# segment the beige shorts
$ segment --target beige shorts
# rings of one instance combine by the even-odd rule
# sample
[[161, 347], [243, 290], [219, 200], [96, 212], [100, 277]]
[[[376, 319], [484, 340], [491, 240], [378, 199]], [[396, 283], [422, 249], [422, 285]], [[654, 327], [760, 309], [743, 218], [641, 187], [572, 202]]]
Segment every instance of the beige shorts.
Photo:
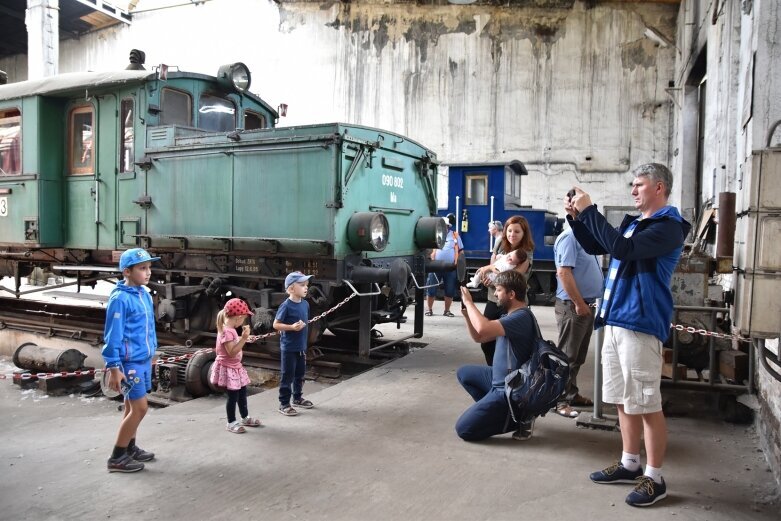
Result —
[[606, 326], [602, 355], [603, 382], [602, 389], [604, 403], [623, 404], [626, 414], [646, 414], [662, 411], [660, 384], [663, 358], [662, 353], [662, 344], [656, 336], [613, 326]]

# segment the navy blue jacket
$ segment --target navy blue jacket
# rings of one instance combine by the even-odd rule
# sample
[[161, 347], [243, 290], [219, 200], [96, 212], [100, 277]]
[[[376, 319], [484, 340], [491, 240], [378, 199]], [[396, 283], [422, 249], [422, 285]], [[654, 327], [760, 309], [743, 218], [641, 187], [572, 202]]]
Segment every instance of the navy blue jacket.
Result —
[[674, 206], [666, 206], [653, 216], [639, 221], [631, 237], [625, 238], [623, 233], [636, 216], [626, 215], [619, 229], [612, 227], [593, 204], [579, 214], [576, 220], [568, 216], [568, 221], [577, 240], [590, 255], [609, 254], [620, 262], [610, 298], [603, 318], [599, 309], [594, 328], [610, 325], [653, 335], [664, 342], [669, 335], [673, 306], [672, 294], [670, 288], [672, 274], [678, 262], [684, 241], [691, 227]]

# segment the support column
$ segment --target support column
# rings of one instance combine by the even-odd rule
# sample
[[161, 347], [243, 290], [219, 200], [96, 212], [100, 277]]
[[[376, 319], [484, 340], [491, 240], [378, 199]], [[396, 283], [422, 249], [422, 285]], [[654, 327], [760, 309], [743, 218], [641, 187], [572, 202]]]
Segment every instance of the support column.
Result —
[[28, 35], [28, 80], [39, 79], [52, 76], [58, 74], [59, 48], [59, 0], [27, 0], [27, 7], [25, 17]]

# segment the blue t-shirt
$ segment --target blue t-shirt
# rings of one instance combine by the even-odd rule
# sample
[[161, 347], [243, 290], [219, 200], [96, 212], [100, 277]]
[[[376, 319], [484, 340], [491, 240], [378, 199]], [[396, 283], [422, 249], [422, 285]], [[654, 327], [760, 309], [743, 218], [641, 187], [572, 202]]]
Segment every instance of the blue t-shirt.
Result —
[[507, 354], [508, 346], [512, 346], [510, 353], [511, 370], [517, 369], [531, 357], [535, 345], [536, 333], [531, 311], [524, 307], [509, 314], [502, 315], [499, 320], [505, 331], [505, 335], [497, 338], [492, 367], [492, 387], [504, 389], [505, 379], [509, 371], [507, 365], [508, 358]]
[[[291, 325], [302, 319], [306, 324], [309, 318], [309, 305], [307, 301], [303, 299], [297, 303], [288, 298], [279, 307], [276, 314], [276, 320], [286, 324]], [[280, 334], [280, 347], [282, 351], [297, 351], [302, 352], [307, 350], [307, 334], [308, 326], [306, 326], [300, 331], [282, 331]]]
[[[455, 236], [453, 230], [449, 228], [446, 238], [445, 244], [441, 250], [437, 250], [435, 256], [435, 260], [446, 261], [451, 263], [455, 263]], [[458, 240], [458, 245], [459, 251], [463, 251], [463, 244], [459, 235]]]
[[[603, 278], [601, 268], [596, 257], [587, 253], [575, 238], [571, 229], [567, 229], [557, 237], [554, 246], [554, 252], [555, 264], [557, 268], [562, 267], [572, 268], [572, 272], [577, 288], [584, 300], [591, 301], [595, 300], [601, 296], [603, 291]], [[572, 300], [559, 280], [556, 296], [563, 300]]]

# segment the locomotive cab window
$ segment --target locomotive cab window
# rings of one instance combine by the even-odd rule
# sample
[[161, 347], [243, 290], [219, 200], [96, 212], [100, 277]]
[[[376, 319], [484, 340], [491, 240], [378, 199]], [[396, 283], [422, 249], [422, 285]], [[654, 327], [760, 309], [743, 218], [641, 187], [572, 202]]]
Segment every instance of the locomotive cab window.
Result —
[[487, 174], [482, 173], [480, 174], [465, 175], [465, 205], [488, 205], [488, 178]]
[[244, 130], [250, 130], [261, 129], [266, 128], [266, 118], [262, 115], [255, 112], [249, 111], [244, 111]]
[[18, 175], [22, 173], [21, 162], [21, 112], [17, 109], [9, 109], [5, 110], [0, 110], [0, 175]]
[[119, 158], [120, 172], [128, 172], [134, 170], [134, 129], [133, 125], [134, 109], [134, 99], [123, 99], [121, 102], [121, 108], [120, 131], [121, 145]]
[[202, 94], [199, 100], [198, 115], [199, 120], [198, 127], [205, 130], [217, 132], [226, 132], [236, 130], [236, 109], [234, 104], [229, 100], [212, 95], [206, 94]]
[[69, 172], [72, 175], [79, 175], [92, 174], [94, 171], [94, 152], [93, 147], [94, 135], [94, 118], [92, 106], [82, 106], [72, 110], [69, 119], [69, 163], [70, 167]]
[[521, 175], [509, 168], [505, 168], [505, 205], [511, 204], [513, 205], [520, 206], [521, 192]]
[[171, 125], [192, 126], [192, 103], [191, 96], [187, 93], [169, 88], [163, 88], [161, 95], [161, 108], [160, 125]]

